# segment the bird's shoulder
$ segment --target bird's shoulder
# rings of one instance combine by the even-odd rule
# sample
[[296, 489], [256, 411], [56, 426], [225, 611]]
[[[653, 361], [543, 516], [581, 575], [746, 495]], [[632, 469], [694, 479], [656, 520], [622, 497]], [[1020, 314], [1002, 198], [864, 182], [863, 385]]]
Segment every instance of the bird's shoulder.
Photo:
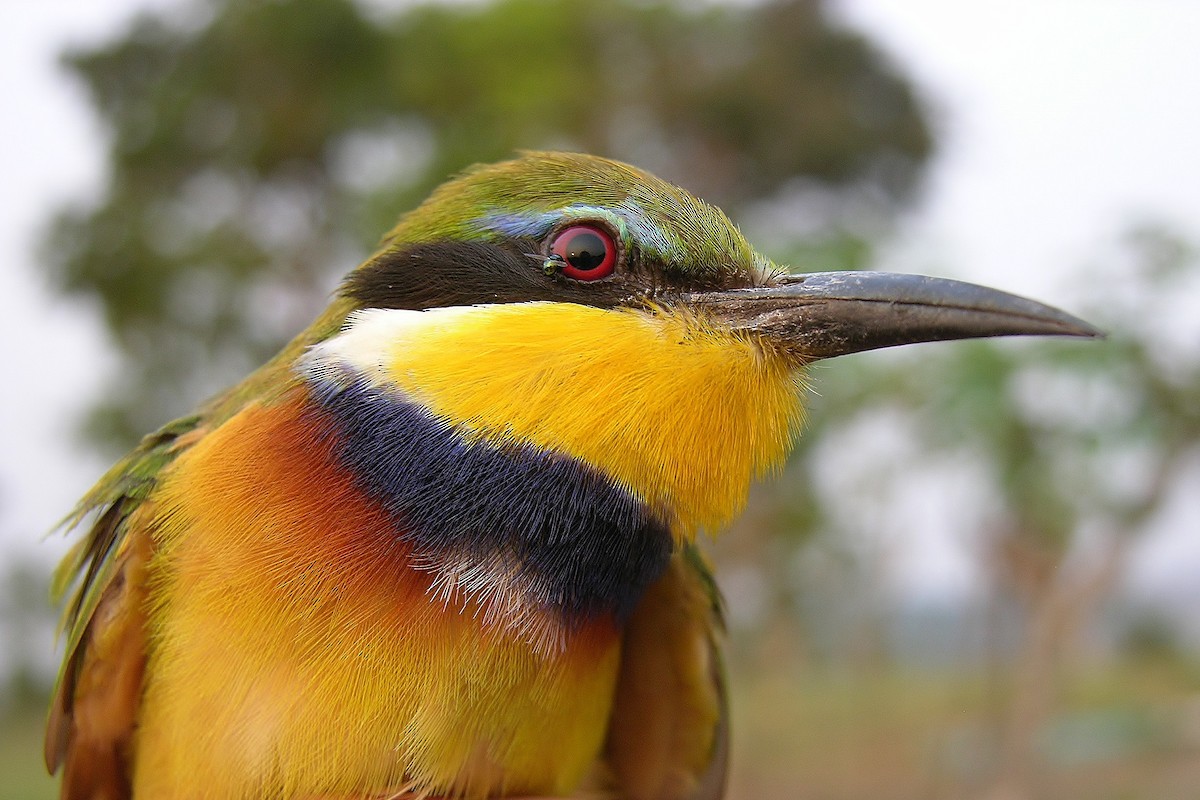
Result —
[[98, 796], [122, 796], [117, 790], [127, 778], [122, 760], [132, 756], [128, 750], [138, 708], [146, 651], [147, 571], [155, 549], [153, 530], [155, 493], [165, 473], [180, 456], [243, 409], [258, 402], [272, 402], [296, 383], [293, 364], [312, 344], [337, 332], [349, 311], [350, 303], [339, 297], [311, 326], [288, 343], [276, 356], [239, 383], [205, 403], [194, 413], [175, 419], [142, 439], [137, 446], [105, 473], [59, 526], [79, 536], [56, 570], [52, 582], [52, 597], [64, 607], [60, 628], [65, 640], [64, 655], [54, 690], [44, 746], [44, 759], [51, 772], [64, 769], [64, 797], [73, 797], [70, 786], [78, 785], [81, 798], [96, 794], [88, 785], [105, 787]]
[[676, 800], [718, 800], [723, 797], [728, 756], [728, 713], [724, 672], [719, 650], [724, 633], [721, 602], [707, 562], [693, 543], [678, 548], [664, 574], [649, 588], [625, 627], [621, 665], [604, 758], [606, 767], [622, 796], [665, 798]]

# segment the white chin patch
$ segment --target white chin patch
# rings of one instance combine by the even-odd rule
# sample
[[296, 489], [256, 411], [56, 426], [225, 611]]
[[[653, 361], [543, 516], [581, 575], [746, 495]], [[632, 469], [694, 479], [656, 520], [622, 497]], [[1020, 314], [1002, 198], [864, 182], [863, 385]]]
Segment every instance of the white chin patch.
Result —
[[387, 382], [387, 355], [408, 341], [415, 341], [435, 330], [445, 330], [459, 325], [470, 316], [489, 313], [497, 305], [483, 305], [442, 307], [421, 311], [401, 309], [365, 309], [352, 312], [340, 333], [311, 347], [297, 363], [297, 370], [308, 379], [323, 382], [343, 383], [350, 374], [360, 380], [365, 379], [373, 385], [381, 385]]

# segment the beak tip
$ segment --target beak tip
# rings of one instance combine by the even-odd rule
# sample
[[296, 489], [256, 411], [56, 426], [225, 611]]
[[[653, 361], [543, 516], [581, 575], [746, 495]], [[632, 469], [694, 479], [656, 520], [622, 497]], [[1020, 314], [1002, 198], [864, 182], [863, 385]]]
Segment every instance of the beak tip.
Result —
[[1048, 323], [1046, 330], [1029, 330], [1027, 335], [1043, 335], [1102, 340], [1107, 339], [1108, 333], [1079, 318], [1060, 312], [1062, 318], [1051, 320], [1043, 320]]

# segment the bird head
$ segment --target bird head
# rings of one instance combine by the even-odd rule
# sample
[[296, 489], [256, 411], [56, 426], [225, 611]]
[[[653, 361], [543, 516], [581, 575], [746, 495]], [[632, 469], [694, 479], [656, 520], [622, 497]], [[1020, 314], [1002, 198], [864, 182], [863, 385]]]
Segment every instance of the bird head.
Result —
[[654, 509], [680, 539], [723, 526], [742, 508], [751, 480], [781, 465], [800, 430], [804, 366], [818, 359], [905, 343], [987, 336], [1035, 334], [1095, 336], [1094, 328], [1058, 310], [980, 286], [918, 276], [865, 272], [790, 274], [754, 250], [724, 213], [651, 174], [619, 162], [579, 154], [529, 153], [513, 161], [473, 168], [439, 188], [390, 232], [379, 252], [345, 279], [334, 322], [302, 359], [303, 371], [334, 387], [356, 381], [409, 399], [466, 440], [575, 458]]

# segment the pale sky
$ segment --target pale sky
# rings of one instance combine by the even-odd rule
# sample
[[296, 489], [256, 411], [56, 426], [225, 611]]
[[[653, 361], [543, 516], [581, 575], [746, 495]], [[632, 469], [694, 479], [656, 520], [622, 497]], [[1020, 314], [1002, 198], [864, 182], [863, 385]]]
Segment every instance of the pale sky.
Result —
[[[853, 26], [869, 32], [914, 79], [934, 108], [941, 150], [931, 172], [926, 197], [878, 267], [917, 272], [951, 271], [961, 277], [1071, 308], [1078, 293], [1078, 266], [1098, 260], [1128, 224], [1145, 220], [1161, 222], [1195, 242], [1200, 241], [1200, 45], [1200, 3], [1175, 0], [841, 0], [841, 13]], [[1169, 594], [1195, 585], [1200, 563], [1200, 497], [1192, 491], [1174, 499], [1159, 526], [1134, 550], [1127, 582], [1141, 594]], [[930, 586], [967, 593], [976, 579], [971, 544], [945, 525], [911, 525], [905, 546], [894, 548], [898, 559], [896, 581], [908, 591]], [[1187, 340], [1200, 344], [1200, 295], [1181, 299], [1186, 313], [1172, 315]]]
[[[1069, 267], [1094, 258], [1130, 219], [1159, 219], [1200, 240], [1200, 45], [1200, 3], [1174, 0], [844, 0], [837, 6], [847, 23], [870, 33], [914, 79], [934, 110], [942, 150], [930, 174], [925, 200], [906, 221], [880, 267], [910, 271], [943, 272], [1070, 307], [1074, 294], [1064, 282]], [[70, 198], [86, 198], [103, 180], [102, 140], [80, 93], [55, 66], [56, 54], [69, 42], [96, 41], [114, 33], [136, 8], [176, 6], [174, 0], [6, 0], [0, 15], [0, 95], [7, 120], [0, 135], [0, 259], [0, 304], [8, 346], [0, 421], [0, 559], [16, 551], [54, 556], [62, 544], [38, 539], [107, 466], [71, 445], [71, 427], [113, 363], [96, 310], [50, 297], [37, 274], [33, 248], [51, 210]], [[972, 580], [969, 554], [964, 544], [934, 526], [901, 548], [899, 584], [962, 587]], [[1148, 580], [1200, 568], [1200, 537], [1177, 531], [1145, 544], [1137, 565]]]
[[855, 27], [869, 31], [901, 63], [933, 103], [936, 123], [943, 134], [927, 201], [901, 242], [971, 271], [969, 277], [1057, 302], [1055, 276], [1062, 268], [1095, 257], [1097, 248], [1132, 219], [1153, 217], [1200, 235], [1200, 87], [1200, 4], [1183, 0], [844, 0], [839, 5]]

